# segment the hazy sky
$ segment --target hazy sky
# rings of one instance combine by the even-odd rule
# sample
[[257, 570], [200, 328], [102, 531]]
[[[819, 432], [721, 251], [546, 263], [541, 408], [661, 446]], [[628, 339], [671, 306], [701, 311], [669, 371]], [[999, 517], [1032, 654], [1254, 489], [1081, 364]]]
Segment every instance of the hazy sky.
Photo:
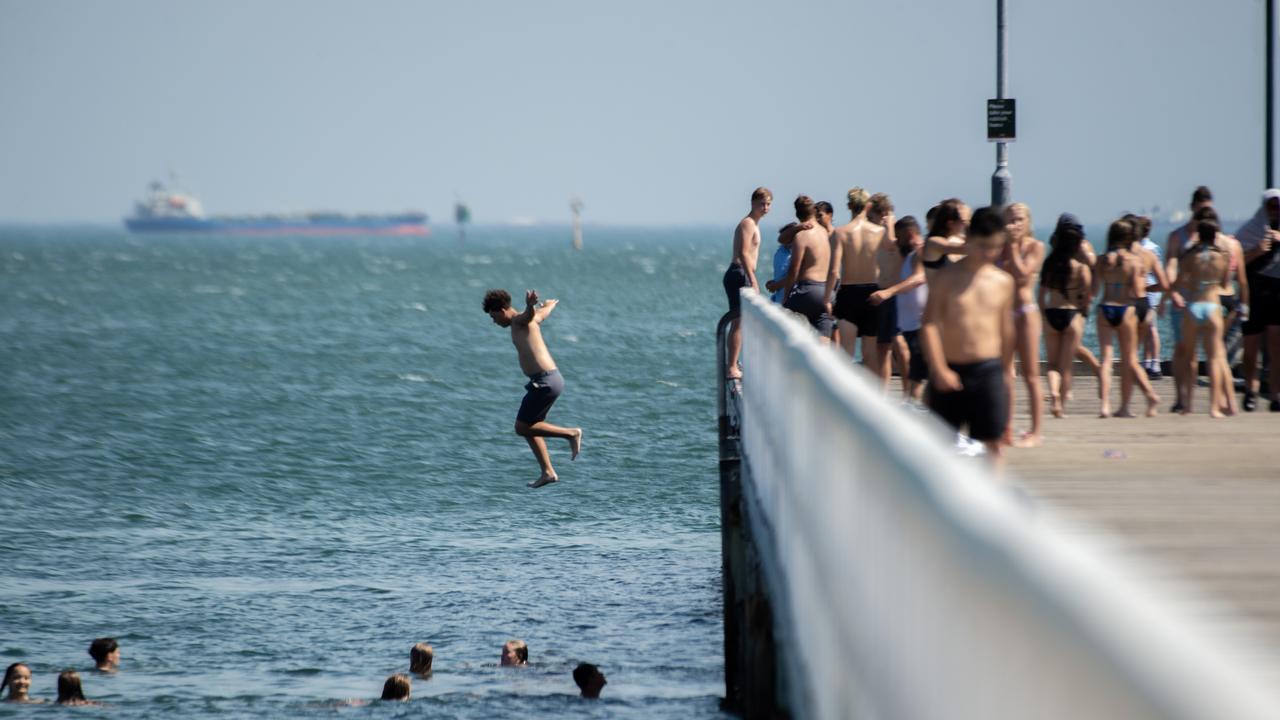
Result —
[[[985, 141], [985, 99], [994, 96], [994, 0], [816, 2], [535, 0], [433, 2], [0, 0], [0, 221], [117, 221], [150, 180], [173, 168], [213, 213], [321, 209], [352, 211], [426, 210], [436, 222], [450, 221], [455, 192], [469, 202], [477, 222], [505, 222], [517, 216], [565, 222], [570, 195], [581, 194], [589, 223], [719, 223], [732, 228], [756, 184], [774, 190], [778, 221], [800, 191], [839, 205], [847, 188], [855, 184], [891, 193], [902, 216], [952, 194], [978, 204], [988, 200], [995, 147]], [[1210, 184], [1226, 214], [1241, 216], [1255, 209], [1263, 186], [1263, 0], [1009, 0], [1011, 94], [1019, 100], [1019, 140], [1010, 148], [1015, 197], [1030, 203], [1039, 225], [1066, 208], [1095, 223], [1123, 210], [1159, 205], [1184, 207], [1195, 184]]]

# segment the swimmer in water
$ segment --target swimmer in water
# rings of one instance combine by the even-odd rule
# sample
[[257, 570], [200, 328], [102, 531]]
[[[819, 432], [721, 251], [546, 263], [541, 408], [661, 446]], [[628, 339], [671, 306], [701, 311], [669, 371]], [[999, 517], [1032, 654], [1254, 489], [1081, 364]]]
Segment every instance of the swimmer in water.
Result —
[[580, 690], [581, 698], [598, 699], [602, 690], [607, 683], [605, 676], [596, 665], [588, 663], [581, 663], [573, 670], [573, 678]]
[[564, 428], [546, 422], [546, 417], [563, 390], [564, 382], [543, 340], [540, 325], [557, 306], [558, 301], [553, 299], [539, 305], [536, 290], [526, 291], [526, 309], [519, 314], [511, 306], [511, 296], [503, 289], [491, 289], [484, 295], [483, 308], [495, 324], [511, 330], [512, 341], [516, 348], [521, 369], [529, 378], [525, 396], [517, 413], [515, 432], [526, 439], [541, 469], [539, 478], [527, 486], [537, 489], [558, 480], [544, 438], [550, 437], [568, 440], [573, 460], [580, 454], [583, 433], [580, 428]]
[[429, 678], [432, 673], [432, 669], [434, 654], [432, 646], [425, 643], [418, 643], [411, 648], [410, 655], [410, 672], [418, 675], [424, 678]]
[[921, 327], [921, 347], [928, 360], [931, 380], [925, 395], [928, 407], [957, 431], [966, 424], [971, 438], [982, 442], [997, 469], [1003, 465], [1002, 439], [1009, 419], [1006, 380], [1011, 371], [1015, 346], [1015, 332], [1013, 324], [1014, 279], [993, 264], [1004, 253], [1007, 236], [1004, 217], [998, 208], [984, 207], [973, 213], [962, 260], [934, 269]]
[[15, 662], [7, 667], [3, 680], [0, 684], [0, 693], [3, 693], [5, 687], [9, 687], [9, 693], [3, 702], [25, 704], [44, 702], [42, 700], [32, 699], [29, 695], [31, 680], [31, 670], [25, 663]]
[[386, 679], [380, 699], [384, 701], [408, 701], [411, 696], [411, 680], [406, 674], [394, 674]]
[[511, 667], [526, 666], [528, 663], [528, 646], [523, 640], [513, 639], [505, 643], [502, 648], [500, 659], [500, 666]]
[[120, 648], [115, 638], [106, 637], [94, 639], [88, 649], [88, 653], [93, 659], [95, 663], [95, 670], [102, 672], [115, 672], [119, 671], [120, 655]]
[[75, 706], [101, 705], [101, 703], [89, 700], [85, 697], [82, 687], [80, 676], [73, 669], [62, 672], [58, 677], [57, 684], [58, 693], [57, 704]]

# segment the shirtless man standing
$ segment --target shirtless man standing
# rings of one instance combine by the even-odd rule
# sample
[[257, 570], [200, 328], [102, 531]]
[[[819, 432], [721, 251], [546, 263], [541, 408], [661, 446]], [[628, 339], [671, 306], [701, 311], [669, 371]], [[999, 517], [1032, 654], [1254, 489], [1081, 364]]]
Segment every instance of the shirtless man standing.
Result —
[[[830, 239], [830, 263], [825, 292], [825, 296], [831, 312], [838, 321], [841, 337], [841, 344], [851, 357], [856, 354], [857, 338], [862, 338], [862, 362], [869, 368], [875, 368], [878, 310], [868, 302], [869, 296], [878, 289], [878, 269], [875, 254], [886, 233], [884, 228], [867, 221], [869, 197], [865, 190], [857, 186], [847, 193], [847, 206], [853, 216], [851, 221], [835, 230]], [[837, 281], [840, 289], [836, 293]]]
[[966, 424], [971, 437], [982, 442], [996, 466], [1003, 464], [1001, 440], [1008, 422], [1006, 376], [1011, 373], [1015, 344], [1013, 313], [1015, 283], [1011, 276], [993, 265], [1003, 254], [1006, 241], [1005, 222], [999, 209], [987, 207], [974, 212], [966, 241], [967, 257], [933, 272], [920, 335], [922, 349], [927, 357], [931, 379], [926, 395], [926, 404], [946, 422], [957, 429]]
[[814, 225], [815, 203], [808, 196], [800, 195], [794, 202], [797, 221], [807, 228], [797, 233], [792, 244], [791, 264], [781, 286], [786, 297], [784, 307], [806, 317], [825, 342], [829, 341], [834, 325], [827, 303], [825, 291], [829, 265], [830, 244], [827, 230], [819, 224]]
[[877, 314], [877, 358], [874, 370], [880, 378], [883, 391], [887, 394], [892, 372], [893, 358], [897, 357], [904, 380], [907, 373], [907, 349], [899, 329], [898, 306], [896, 298], [885, 292], [899, 282], [904, 256], [898, 245], [894, 229], [895, 220], [893, 203], [885, 193], [878, 193], [871, 196], [868, 206], [867, 221], [884, 228], [884, 235], [876, 250], [875, 257], [877, 268], [877, 290], [868, 297], [868, 303], [874, 307]]
[[728, 300], [729, 310], [734, 318], [730, 324], [728, 338], [729, 354], [727, 375], [729, 379], [740, 379], [742, 375], [738, 364], [742, 345], [740, 325], [737, 318], [740, 311], [740, 289], [747, 286], [759, 291], [755, 272], [761, 240], [758, 223], [771, 210], [772, 194], [767, 188], [759, 187], [751, 195], [751, 211], [738, 223], [733, 235], [733, 255], [730, 264], [723, 277], [723, 283]]
[[539, 326], [551, 313], [559, 302], [552, 298], [539, 306], [536, 290], [526, 291], [526, 309], [518, 314], [511, 306], [511, 298], [507, 290], [491, 289], [484, 295], [483, 308], [497, 326], [511, 329], [511, 339], [517, 350], [521, 370], [529, 377], [525, 396], [520, 406], [515, 423], [515, 432], [526, 439], [541, 469], [539, 478], [527, 486], [535, 489], [557, 481], [558, 477], [552, 465], [544, 438], [549, 437], [566, 439], [571, 447], [571, 459], [576, 459], [581, 449], [582, 433], [581, 428], [565, 428], [553, 425], [545, 421], [547, 414], [564, 389], [564, 382], [545, 344]]

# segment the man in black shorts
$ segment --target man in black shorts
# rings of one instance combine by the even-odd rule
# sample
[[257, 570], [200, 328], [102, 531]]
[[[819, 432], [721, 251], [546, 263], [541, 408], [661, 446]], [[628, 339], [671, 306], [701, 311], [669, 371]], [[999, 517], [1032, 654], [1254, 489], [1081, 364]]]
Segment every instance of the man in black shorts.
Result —
[[526, 291], [526, 309], [518, 314], [511, 306], [511, 296], [503, 289], [491, 289], [484, 295], [483, 308], [495, 324], [511, 330], [512, 341], [516, 348], [521, 369], [530, 380], [525, 386], [526, 393], [516, 417], [515, 432], [526, 439], [541, 469], [541, 476], [527, 485], [532, 488], [539, 488], [558, 480], [544, 438], [549, 437], [565, 439], [570, 443], [571, 459], [576, 459], [581, 449], [582, 433], [581, 428], [564, 428], [545, 422], [549, 411], [563, 391], [564, 382], [545, 344], [540, 329], [541, 324], [557, 306], [558, 301], [553, 299], [539, 305], [537, 291]]
[[[784, 307], [805, 317], [824, 341], [828, 341], [834, 329], [834, 320], [829, 313], [825, 298], [826, 279], [829, 266], [830, 246], [828, 233], [822, 226], [814, 224], [815, 204], [810, 197], [802, 195], [795, 200], [796, 221], [809, 227], [796, 233], [792, 246], [792, 254], [786, 277], [780, 285], [786, 289]], [[771, 282], [767, 287], [777, 289], [776, 283]]]
[[1270, 366], [1269, 383], [1271, 412], [1280, 412], [1280, 188], [1264, 191], [1262, 205], [1255, 214], [1237, 233], [1245, 257], [1251, 305], [1247, 308], [1248, 317], [1244, 324], [1243, 372], [1247, 384], [1242, 406], [1244, 410], [1251, 412], [1256, 408], [1257, 364], [1258, 353], [1265, 343], [1268, 351]]
[[1014, 282], [1011, 276], [993, 265], [1003, 252], [1006, 240], [1004, 215], [998, 209], [987, 207], [974, 212], [966, 242], [967, 256], [963, 261], [950, 264], [938, 271], [930, 282], [920, 339], [931, 377], [925, 400], [932, 411], [957, 430], [967, 425], [970, 437], [982, 442], [997, 467], [1003, 463], [1000, 441], [1009, 422], [1006, 374], [1011, 369], [1015, 343], [1013, 320]]

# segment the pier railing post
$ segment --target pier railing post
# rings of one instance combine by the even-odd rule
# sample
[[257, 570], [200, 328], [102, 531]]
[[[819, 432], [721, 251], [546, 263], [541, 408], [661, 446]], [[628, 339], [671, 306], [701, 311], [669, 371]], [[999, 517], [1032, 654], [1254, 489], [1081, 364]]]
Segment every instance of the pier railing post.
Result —
[[740, 464], [737, 436], [736, 417], [730, 416], [730, 394], [733, 390], [733, 383], [727, 379], [727, 335], [731, 322], [738, 317], [732, 313], [726, 313], [719, 321], [716, 331], [716, 380], [717, 402], [721, 532], [725, 686], [724, 710], [741, 714], [743, 707], [743, 654], [739, 637], [743, 629], [741, 586], [744, 580], [745, 546], [742, 535]]

